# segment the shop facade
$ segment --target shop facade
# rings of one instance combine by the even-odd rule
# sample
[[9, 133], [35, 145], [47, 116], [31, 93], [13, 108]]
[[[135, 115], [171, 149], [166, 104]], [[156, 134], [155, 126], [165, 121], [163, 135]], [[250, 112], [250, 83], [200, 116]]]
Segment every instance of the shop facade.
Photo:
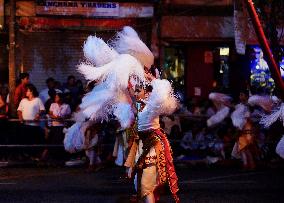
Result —
[[62, 83], [66, 82], [68, 76], [73, 75], [78, 79], [83, 79], [81, 75], [77, 72], [77, 66], [83, 58], [82, 45], [89, 35], [95, 35], [109, 41], [119, 29], [127, 25], [133, 26], [138, 32], [141, 38], [150, 44], [151, 36], [151, 21], [154, 14], [153, 4], [149, 3], [136, 3], [128, 2], [120, 3], [116, 2], [72, 1], [65, 1], [47, 0], [45, 1], [17, 1], [16, 24], [16, 70], [17, 74], [21, 72], [30, 72], [31, 82], [40, 90], [45, 88], [45, 81], [48, 77], [52, 77]]

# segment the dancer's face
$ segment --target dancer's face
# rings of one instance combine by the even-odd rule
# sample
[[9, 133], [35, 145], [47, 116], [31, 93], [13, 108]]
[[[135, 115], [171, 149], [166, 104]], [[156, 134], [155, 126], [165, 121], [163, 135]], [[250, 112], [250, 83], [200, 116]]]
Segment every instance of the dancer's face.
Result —
[[136, 88], [135, 91], [135, 98], [138, 100], [146, 98], [145, 97], [145, 92], [143, 88]]

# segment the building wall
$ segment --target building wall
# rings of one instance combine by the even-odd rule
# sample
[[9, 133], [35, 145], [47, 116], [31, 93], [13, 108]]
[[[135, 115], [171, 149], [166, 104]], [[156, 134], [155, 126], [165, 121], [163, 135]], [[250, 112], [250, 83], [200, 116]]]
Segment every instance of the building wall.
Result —
[[210, 62], [205, 62], [205, 52], [209, 52], [212, 53], [212, 47], [197, 45], [199, 46], [189, 46], [187, 50], [187, 58], [186, 81], [185, 80], [186, 88], [186, 96], [189, 97], [193, 97], [197, 96], [202, 98], [207, 97], [207, 96], [212, 89], [213, 86], [212, 86], [214, 78], [214, 69], [213, 60]]
[[[17, 66], [19, 72], [26, 71], [31, 74], [31, 82], [40, 90], [45, 88], [45, 81], [48, 77], [52, 77], [62, 83], [66, 81], [66, 79], [69, 75], [73, 75], [79, 79], [83, 79], [81, 75], [76, 71], [76, 66], [83, 60], [83, 56], [82, 47], [83, 43], [86, 39], [90, 33], [84, 32], [80, 32], [66, 31], [64, 32], [44, 32], [20, 33], [18, 39], [20, 46], [18, 49], [17, 60]], [[106, 37], [105, 33], [103, 37]]]
[[[45, 81], [48, 77], [52, 77], [62, 83], [66, 82], [68, 76], [73, 75], [78, 79], [80, 79], [84, 82], [86, 82], [80, 73], [76, 71], [76, 66], [84, 60], [83, 51], [82, 46], [89, 35], [95, 35], [102, 38], [106, 41], [110, 39], [115, 35], [115, 31], [81, 31], [83, 30], [75, 31], [70, 31], [66, 30], [59, 32], [29, 32], [23, 31], [19, 33], [17, 40], [19, 44], [16, 55], [17, 59], [17, 69], [18, 73], [25, 71], [30, 73], [31, 82], [40, 90], [46, 87]], [[146, 30], [140, 33], [140, 37], [146, 42], [148, 36]]]
[[[82, 76], [76, 71], [76, 66], [84, 59], [82, 48], [84, 42], [90, 34], [99, 36], [107, 40], [113, 37], [115, 32], [122, 29], [123, 26], [128, 25], [132, 26], [137, 30], [141, 38], [150, 46], [151, 34], [151, 20], [153, 16], [154, 9], [152, 1], [135, 1], [119, 2], [115, 1], [119, 6], [119, 11], [118, 16], [113, 16], [111, 12], [109, 16], [93, 15], [89, 16], [85, 12], [77, 16], [75, 7], [73, 15], [67, 15], [61, 10], [57, 15], [52, 11], [43, 13], [39, 13], [40, 1], [30, 0], [17, 1], [16, 12], [16, 73], [18, 77], [20, 72], [26, 71], [30, 73], [31, 77], [31, 82], [35, 84], [39, 91], [45, 87], [45, 80], [49, 77], [53, 77], [60, 82], [64, 83], [69, 75], [73, 75], [77, 78], [83, 80]], [[8, 33], [5, 30], [7, 37], [4, 41], [1, 34], [0, 39], [0, 84], [3, 81], [8, 82], [8, 50], [5, 52], [8, 41]], [[9, 13], [9, 4], [5, 9], [7, 16]]]

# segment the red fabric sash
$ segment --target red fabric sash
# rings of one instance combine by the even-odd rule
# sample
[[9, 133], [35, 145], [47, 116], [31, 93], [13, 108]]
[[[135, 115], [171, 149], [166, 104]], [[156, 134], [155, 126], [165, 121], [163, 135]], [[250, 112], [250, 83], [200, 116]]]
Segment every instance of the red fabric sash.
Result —
[[174, 198], [177, 203], [180, 202], [179, 197], [178, 199], [177, 192], [179, 191], [178, 184], [178, 178], [176, 174], [173, 162], [172, 153], [172, 151], [168, 140], [165, 134], [159, 129], [158, 129], [154, 131], [160, 138], [164, 145], [164, 150], [166, 159], [166, 163], [167, 177], [168, 182], [171, 192], [172, 193]]

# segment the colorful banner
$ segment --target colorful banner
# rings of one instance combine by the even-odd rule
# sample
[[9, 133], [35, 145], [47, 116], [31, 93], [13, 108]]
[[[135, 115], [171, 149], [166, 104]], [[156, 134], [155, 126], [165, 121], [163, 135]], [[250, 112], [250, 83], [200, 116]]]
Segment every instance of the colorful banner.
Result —
[[119, 15], [119, 4], [114, 2], [100, 2], [78, 1], [64, 1], [48, 0], [44, 0], [42, 1], [36, 1], [36, 14], [39, 15], [63, 15], [67, 16], [74, 15], [80, 15], [90, 17], [118, 17]]

